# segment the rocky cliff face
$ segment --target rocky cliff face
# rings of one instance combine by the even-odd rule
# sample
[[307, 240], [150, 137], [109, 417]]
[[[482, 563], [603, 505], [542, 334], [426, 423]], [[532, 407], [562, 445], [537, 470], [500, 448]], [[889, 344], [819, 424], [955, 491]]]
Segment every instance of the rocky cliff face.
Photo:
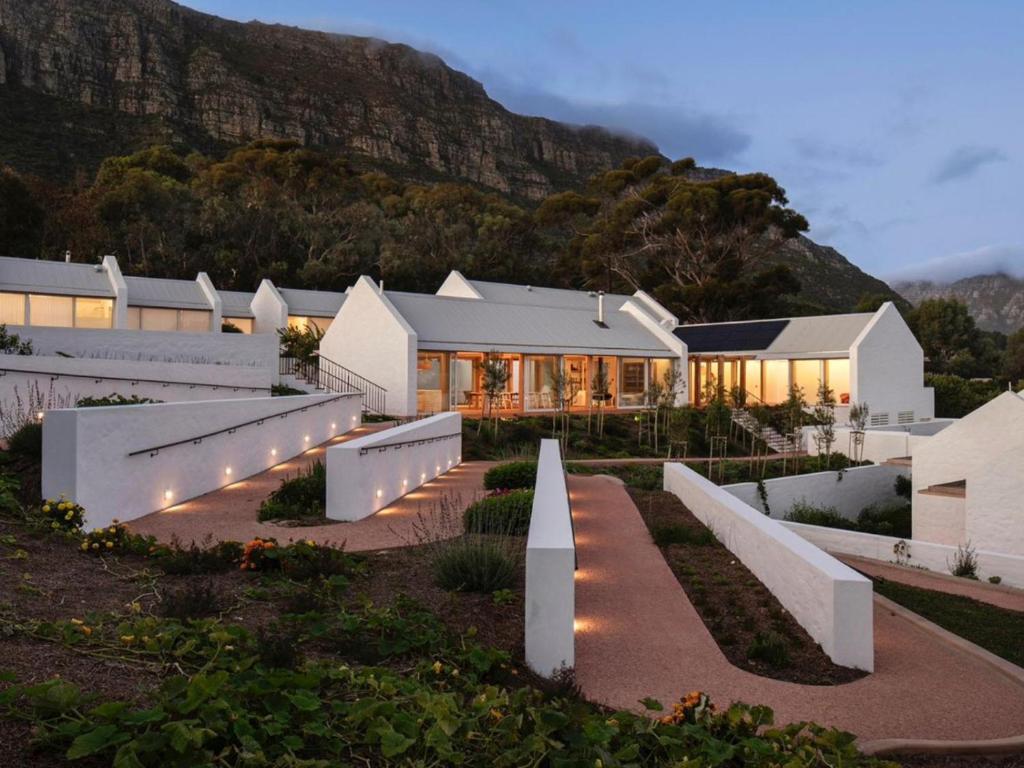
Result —
[[895, 282], [892, 287], [900, 292], [905, 298], [915, 305], [926, 299], [935, 298], [953, 298], [965, 303], [980, 328], [1011, 334], [1024, 326], [1024, 281], [1004, 274], [971, 276], [948, 284], [925, 281]]
[[[480, 83], [448, 67], [438, 57], [373, 39], [335, 35], [256, 23], [236, 23], [192, 11], [165, 0], [0, 0], [0, 99], [31, 105], [33, 115], [66, 111], [64, 138], [73, 145], [76, 127], [102, 142], [113, 122], [126, 151], [156, 135], [205, 148], [243, 143], [258, 138], [293, 139], [306, 144], [330, 146], [423, 173], [459, 178], [533, 200], [572, 185], [631, 156], [655, 153], [657, 148], [647, 142], [615, 136], [599, 128], [577, 128], [543, 119], [514, 115], [489, 98]], [[20, 158], [0, 156], [0, 160], [17, 164]], [[2, 126], [20, 132], [21, 123]]]

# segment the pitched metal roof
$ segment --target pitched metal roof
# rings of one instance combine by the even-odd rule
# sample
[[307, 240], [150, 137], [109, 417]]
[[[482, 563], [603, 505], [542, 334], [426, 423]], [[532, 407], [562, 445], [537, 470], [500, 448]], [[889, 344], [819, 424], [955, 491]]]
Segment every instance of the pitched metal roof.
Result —
[[335, 317], [346, 298], [346, 294], [339, 292], [278, 288], [278, 292], [287, 304], [289, 314], [299, 316], [328, 317]]
[[256, 294], [249, 292], [230, 291], [218, 290], [217, 292], [221, 299], [222, 305], [222, 315], [226, 317], [249, 318], [254, 317], [251, 307], [251, 302]]
[[[559, 308], [590, 309], [596, 313], [598, 292], [521, 285], [475, 280], [467, 280], [487, 301], [532, 306], [543, 306]], [[605, 311], [617, 311], [631, 296], [615, 294], [605, 294]]]
[[746, 352], [761, 351], [767, 349], [789, 323], [788, 319], [689, 325], [677, 327], [673, 333], [687, 344], [689, 353], [730, 352]]
[[485, 300], [385, 291], [385, 295], [416, 332], [420, 348], [445, 350], [502, 351], [544, 354], [567, 353], [669, 357], [675, 354], [629, 314], [606, 308], [604, 328], [596, 324], [596, 306], [584, 309], [503, 303]]
[[0, 257], [0, 287], [2, 291], [100, 297], [114, 297], [114, 291], [104, 267], [99, 264], [68, 263], [61, 261]]
[[210, 303], [199, 284], [195, 281], [129, 276], [124, 278], [128, 289], [127, 296], [127, 304], [131, 306], [211, 310]]

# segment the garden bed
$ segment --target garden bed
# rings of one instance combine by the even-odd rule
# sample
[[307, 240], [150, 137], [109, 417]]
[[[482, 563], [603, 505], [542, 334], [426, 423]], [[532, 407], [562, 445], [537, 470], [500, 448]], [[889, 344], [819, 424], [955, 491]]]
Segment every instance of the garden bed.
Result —
[[671, 493], [628, 488], [653, 538], [688, 597], [724, 654], [735, 666], [766, 677], [809, 685], [830, 685], [846, 683], [863, 677], [866, 672], [836, 665], [759, 580]]

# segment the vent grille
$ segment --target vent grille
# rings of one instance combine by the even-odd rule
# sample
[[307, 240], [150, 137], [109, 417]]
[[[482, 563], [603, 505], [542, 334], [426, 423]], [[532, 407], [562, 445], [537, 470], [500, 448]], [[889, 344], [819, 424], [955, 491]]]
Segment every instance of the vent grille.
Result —
[[898, 413], [898, 424], [908, 424], [914, 422], [914, 411], [902, 411]]
[[889, 413], [877, 413], [875, 414], [871, 414], [870, 421], [870, 426], [885, 426], [889, 424]]

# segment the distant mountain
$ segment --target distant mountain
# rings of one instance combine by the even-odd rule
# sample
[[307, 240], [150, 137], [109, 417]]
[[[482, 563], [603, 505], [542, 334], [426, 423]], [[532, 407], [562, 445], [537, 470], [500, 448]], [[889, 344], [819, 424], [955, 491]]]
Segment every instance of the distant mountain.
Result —
[[1024, 326], [1024, 281], [1004, 274], [991, 274], [964, 278], [951, 283], [936, 283], [929, 281], [903, 281], [893, 283], [892, 287], [913, 304], [932, 298], [955, 298], [966, 304], [979, 327], [989, 330], [1011, 333]]

